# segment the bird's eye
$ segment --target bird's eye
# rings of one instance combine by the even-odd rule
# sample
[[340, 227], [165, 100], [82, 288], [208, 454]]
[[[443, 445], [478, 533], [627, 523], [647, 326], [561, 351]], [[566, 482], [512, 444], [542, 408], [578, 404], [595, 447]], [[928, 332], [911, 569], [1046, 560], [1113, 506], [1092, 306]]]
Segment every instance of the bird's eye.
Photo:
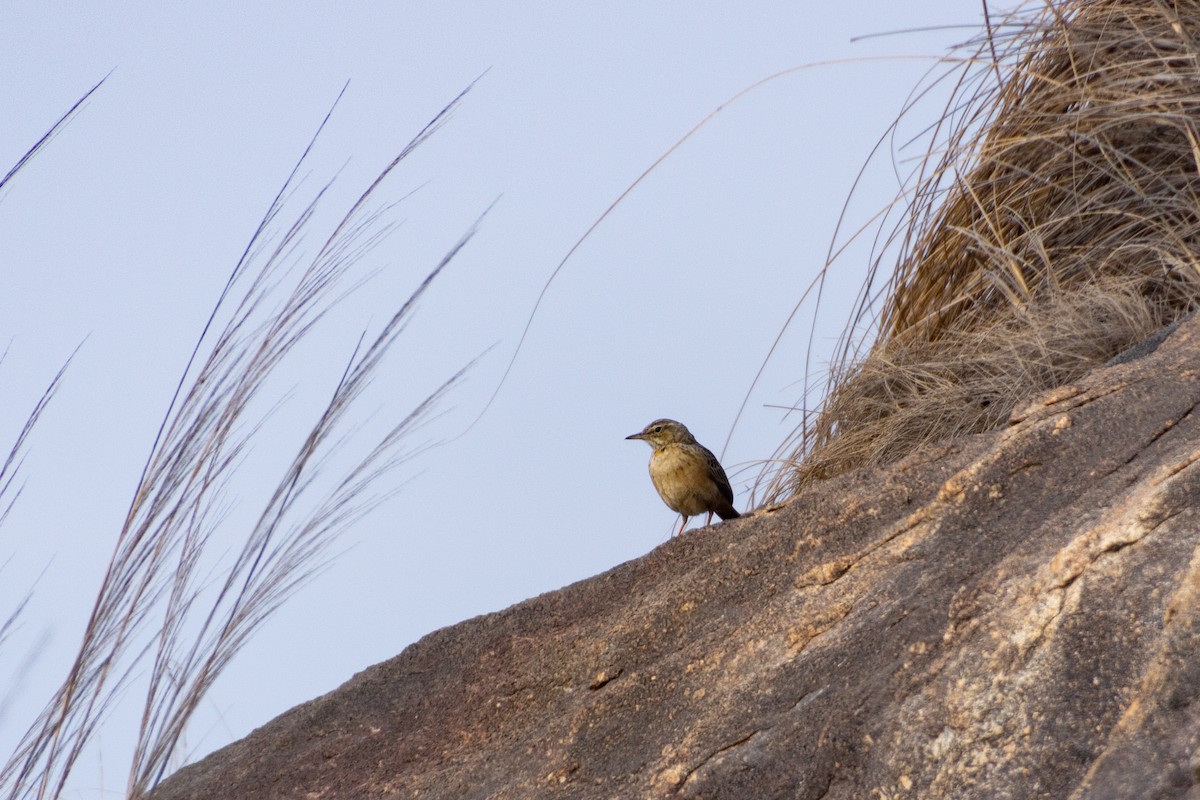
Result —
[[661, 426], [656, 426], [654, 427], [652, 432], [654, 433], [658, 433], [662, 431], [662, 426], [660, 425]]

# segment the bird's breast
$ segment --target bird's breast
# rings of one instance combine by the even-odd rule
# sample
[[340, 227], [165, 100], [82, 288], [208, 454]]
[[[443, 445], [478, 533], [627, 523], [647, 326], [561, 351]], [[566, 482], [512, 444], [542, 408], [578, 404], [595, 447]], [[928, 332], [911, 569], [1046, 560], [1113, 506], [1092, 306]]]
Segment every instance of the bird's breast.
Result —
[[671, 444], [654, 451], [650, 459], [649, 470], [652, 481], [663, 500], [674, 511], [689, 516], [705, 513], [711, 508], [711, 496], [716, 488], [708, 474], [706, 459], [698, 452], [678, 444]]

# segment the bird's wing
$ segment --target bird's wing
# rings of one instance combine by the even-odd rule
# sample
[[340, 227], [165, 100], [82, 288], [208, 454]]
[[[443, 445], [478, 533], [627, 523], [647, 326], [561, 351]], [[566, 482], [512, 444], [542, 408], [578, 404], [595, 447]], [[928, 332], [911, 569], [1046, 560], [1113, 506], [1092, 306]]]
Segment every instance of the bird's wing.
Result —
[[701, 447], [704, 453], [707, 461], [708, 472], [709, 476], [716, 485], [721, 495], [731, 504], [733, 500], [733, 491], [727, 476], [715, 455], [706, 448]]

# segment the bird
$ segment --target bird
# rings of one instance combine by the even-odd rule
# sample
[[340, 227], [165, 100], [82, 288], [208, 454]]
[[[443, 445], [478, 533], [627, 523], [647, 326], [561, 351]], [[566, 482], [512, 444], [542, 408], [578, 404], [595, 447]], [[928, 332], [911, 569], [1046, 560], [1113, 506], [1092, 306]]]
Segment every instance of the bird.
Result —
[[679, 530], [673, 536], [681, 535], [689, 517], [707, 512], [709, 524], [715, 512], [723, 521], [741, 516], [733, 505], [733, 491], [725, 472], [714, 454], [698, 442], [685, 425], [677, 421], [663, 418], [649, 423], [641, 432], [624, 437], [628, 440], [644, 440], [654, 449], [649, 462], [649, 473], [655, 488], [666, 505], [683, 517]]

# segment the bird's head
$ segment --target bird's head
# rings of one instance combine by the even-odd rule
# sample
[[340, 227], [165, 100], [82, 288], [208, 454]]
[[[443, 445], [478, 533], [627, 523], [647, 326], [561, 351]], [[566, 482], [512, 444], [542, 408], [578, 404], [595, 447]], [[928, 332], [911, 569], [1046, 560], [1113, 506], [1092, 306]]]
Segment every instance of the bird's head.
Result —
[[682, 423], [669, 419], [659, 419], [649, 423], [641, 432], [625, 437], [631, 440], [637, 439], [645, 441], [656, 449], [660, 448], [673, 443], [684, 443], [695, 442], [694, 438], [687, 428]]

